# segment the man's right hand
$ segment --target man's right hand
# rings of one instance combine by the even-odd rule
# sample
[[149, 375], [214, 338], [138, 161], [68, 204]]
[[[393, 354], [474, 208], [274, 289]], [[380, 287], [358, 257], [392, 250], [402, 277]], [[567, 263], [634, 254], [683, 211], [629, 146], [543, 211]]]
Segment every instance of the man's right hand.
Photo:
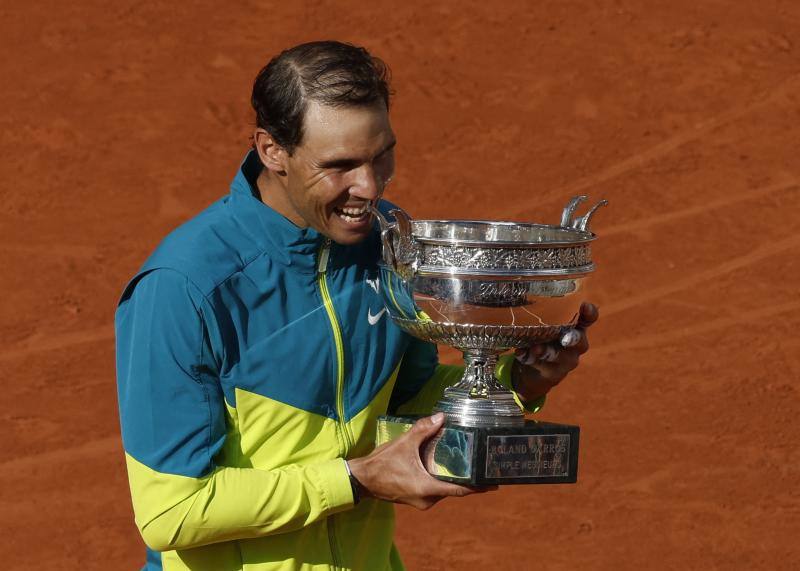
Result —
[[426, 510], [445, 497], [452, 496], [459, 497], [491, 490], [497, 487], [481, 488], [472, 488], [438, 480], [429, 474], [424, 467], [420, 455], [420, 450], [426, 441], [436, 435], [443, 425], [444, 416], [441, 412], [429, 417], [419, 419], [407, 433], [379, 447], [367, 456], [347, 461], [351, 472], [361, 485], [365, 497], [373, 497], [392, 502], [410, 505], [422, 510]]

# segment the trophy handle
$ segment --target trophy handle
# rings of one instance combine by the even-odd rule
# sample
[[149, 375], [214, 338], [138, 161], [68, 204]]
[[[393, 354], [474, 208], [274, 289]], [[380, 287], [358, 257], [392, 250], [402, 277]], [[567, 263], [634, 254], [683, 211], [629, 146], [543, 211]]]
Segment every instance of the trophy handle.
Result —
[[377, 220], [381, 229], [380, 235], [383, 248], [382, 251], [382, 257], [387, 265], [394, 270], [397, 270], [397, 259], [395, 253], [392, 237], [395, 224], [390, 223], [377, 207], [369, 203], [368, 208]]
[[572, 227], [572, 218], [577, 206], [589, 198], [585, 195], [579, 195], [571, 198], [563, 210], [560, 225], [563, 227]]
[[572, 198], [564, 208], [562, 213], [561, 222], [562, 227], [577, 229], [581, 231], [589, 231], [588, 226], [590, 220], [599, 208], [608, 204], [607, 200], [603, 199], [594, 206], [583, 216], [573, 218], [577, 206], [589, 198], [585, 195], [579, 195]]
[[389, 212], [395, 218], [396, 222], [391, 225], [392, 233], [392, 244], [395, 261], [395, 269], [400, 276], [404, 279], [410, 279], [416, 271], [419, 263], [418, 259], [419, 253], [419, 249], [413, 237], [411, 220], [403, 210], [398, 209], [394, 209]]
[[388, 212], [395, 218], [395, 222], [389, 222], [385, 216], [374, 205], [370, 204], [367, 209], [376, 217], [381, 229], [381, 238], [383, 249], [382, 255], [385, 263], [393, 270], [404, 279], [411, 279], [418, 266], [419, 248], [413, 237], [411, 220], [405, 212], [399, 209], [393, 209]]

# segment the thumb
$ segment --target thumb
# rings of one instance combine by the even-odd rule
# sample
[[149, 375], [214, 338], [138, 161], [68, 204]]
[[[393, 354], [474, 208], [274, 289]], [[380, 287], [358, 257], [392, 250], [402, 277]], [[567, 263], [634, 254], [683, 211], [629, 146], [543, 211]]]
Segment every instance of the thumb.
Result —
[[580, 308], [577, 326], [578, 327], [586, 328], [593, 324], [599, 318], [599, 310], [594, 304], [587, 302], [583, 302]]
[[409, 432], [409, 434], [416, 438], [420, 443], [429, 438], [435, 435], [444, 424], [445, 416], [443, 412], [439, 412], [434, 415], [417, 420]]

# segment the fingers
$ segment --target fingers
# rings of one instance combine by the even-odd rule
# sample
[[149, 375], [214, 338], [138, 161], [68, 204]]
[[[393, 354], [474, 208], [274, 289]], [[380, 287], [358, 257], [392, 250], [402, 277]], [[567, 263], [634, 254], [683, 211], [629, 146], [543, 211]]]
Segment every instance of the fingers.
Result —
[[424, 493], [427, 497], [462, 497], [473, 494], [496, 490], [497, 486], [483, 488], [466, 486], [447, 482], [439, 480], [431, 476], [429, 481], [426, 486]]
[[429, 417], [422, 418], [416, 421], [408, 434], [413, 438], [417, 440], [420, 444], [437, 433], [441, 428], [444, 423], [445, 415], [441, 412], [439, 412]]
[[[452, 497], [453, 494], [448, 495], [435, 495], [417, 499], [409, 503], [411, 506], [423, 511], [427, 510], [446, 497]], [[462, 486], [461, 487], [471, 491], [462, 495], [469, 495], [472, 493], [483, 493], [497, 490], [499, 486], [493, 485], [492, 486], [488, 486], [477, 488]]]
[[551, 363], [556, 362], [559, 358], [560, 351], [558, 347], [554, 344], [546, 344], [537, 360], [539, 362], [547, 363]]
[[426, 472], [423, 480], [419, 482], [415, 497], [411, 497], [406, 503], [421, 510], [427, 510], [441, 500], [447, 497], [463, 497], [469, 495], [483, 493], [496, 490], [498, 486], [476, 487], [464, 486], [439, 480]]
[[580, 308], [579, 317], [577, 327], [582, 328], [588, 327], [598, 320], [599, 314], [598, 308], [594, 304], [587, 302], [583, 302]]
[[497, 485], [484, 485], [486, 486], [475, 487], [469, 486], [469, 488], [473, 490], [474, 493], [484, 493], [493, 491], [497, 491], [500, 487]]
[[515, 357], [521, 364], [529, 366], [544, 362], [554, 362], [558, 360], [559, 352], [559, 345], [550, 343], [537, 344], [525, 349], [517, 349], [515, 352]]
[[515, 359], [522, 364], [528, 366], [534, 366], [543, 363], [557, 363], [561, 358], [562, 348], [570, 347], [572, 345], [564, 345], [565, 337], [570, 344], [576, 344], [579, 346], [585, 342], [585, 337], [580, 331], [570, 330], [563, 335], [560, 343], [537, 344], [525, 349], [518, 349], [515, 353]]
[[570, 372], [578, 366], [580, 356], [576, 351], [570, 350], [564, 350], [559, 354], [558, 359], [552, 362], [542, 363], [538, 367], [540, 372], [544, 378], [552, 382], [559, 382]]
[[571, 350], [579, 354], [585, 353], [589, 349], [588, 338], [583, 328], [576, 327], [568, 329], [562, 334], [557, 343], [541, 344], [534, 345], [529, 348], [516, 350], [515, 355], [518, 361], [525, 365], [532, 365], [538, 362], [552, 363], [559, 361], [562, 349]]
[[588, 337], [582, 328], [577, 328], [575, 329], [571, 329], [565, 332], [560, 339], [560, 343], [563, 348], [573, 351], [579, 355], [581, 355], [589, 350], [589, 346]]
[[563, 333], [560, 339], [560, 343], [562, 347], [567, 348], [572, 347], [578, 344], [583, 336], [580, 330], [576, 329], [570, 329]]
[[562, 349], [581, 355], [589, 350], [588, 338], [584, 330], [593, 324], [599, 318], [599, 309], [593, 304], [585, 301], [580, 308], [578, 319], [576, 325], [566, 330], [556, 342], [552, 343], [534, 345], [526, 349], [519, 349], [515, 351], [515, 357], [522, 365], [531, 366], [543, 363], [558, 363], [562, 361]]
[[538, 345], [534, 345], [528, 348], [518, 349], [515, 352], [515, 359], [525, 366], [531, 366], [537, 363], [547, 349], [547, 345], [540, 344]]

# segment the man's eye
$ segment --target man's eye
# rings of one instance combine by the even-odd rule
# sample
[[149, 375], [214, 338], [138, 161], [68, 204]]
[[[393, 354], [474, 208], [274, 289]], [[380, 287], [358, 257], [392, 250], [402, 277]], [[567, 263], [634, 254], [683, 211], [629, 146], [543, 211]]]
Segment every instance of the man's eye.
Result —
[[326, 169], [331, 171], [344, 172], [351, 170], [357, 166], [355, 162], [349, 161], [343, 161], [339, 162], [331, 163], [325, 166]]

